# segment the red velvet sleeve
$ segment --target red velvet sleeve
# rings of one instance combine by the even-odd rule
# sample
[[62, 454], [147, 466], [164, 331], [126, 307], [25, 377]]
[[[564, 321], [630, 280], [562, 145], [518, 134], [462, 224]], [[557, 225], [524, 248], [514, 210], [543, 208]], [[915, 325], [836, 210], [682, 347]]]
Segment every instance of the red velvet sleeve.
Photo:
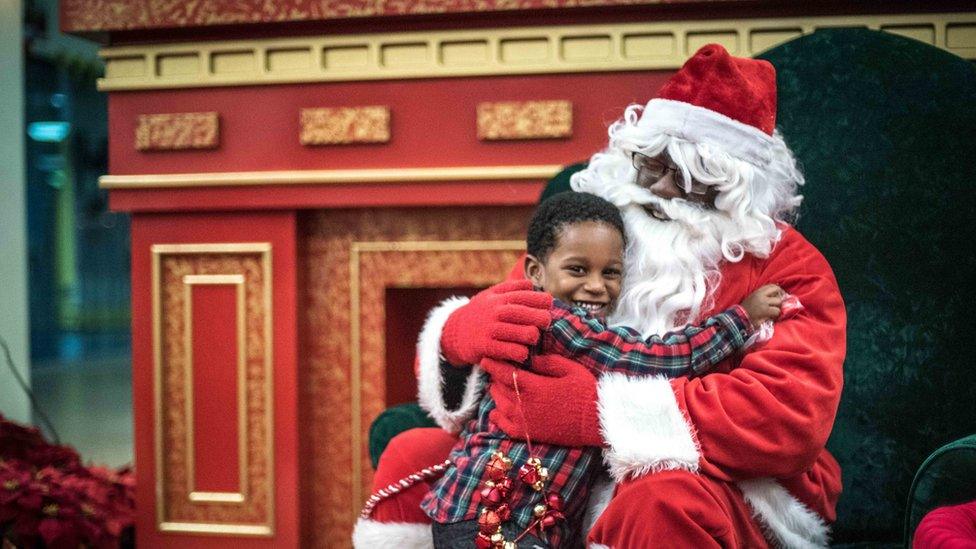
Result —
[[789, 477], [810, 469], [823, 450], [835, 418], [843, 382], [842, 370], [846, 347], [846, 311], [834, 276], [824, 257], [794, 230], [788, 228], [770, 258], [756, 264], [749, 291], [764, 284], [776, 283], [799, 298], [805, 309], [796, 317], [777, 323], [771, 340], [745, 356], [738, 367], [726, 374], [719, 373], [692, 379], [676, 379], [671, 382], [679, 407], [690, 423], [701, 452], [700, 465], [703, 472], [722, 479], [741, 480], [762, 477]]

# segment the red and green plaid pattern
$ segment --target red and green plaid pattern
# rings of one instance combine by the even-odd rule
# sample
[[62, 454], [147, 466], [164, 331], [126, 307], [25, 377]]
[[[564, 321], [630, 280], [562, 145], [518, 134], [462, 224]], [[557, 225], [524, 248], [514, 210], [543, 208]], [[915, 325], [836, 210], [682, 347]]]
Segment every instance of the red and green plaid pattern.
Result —
[[[553, 322], [540, 343], [542, 353], [558, 353], [576, 359], [597, 375], [607, 372], [621, 372], [632, 375], [660, 375], [671, 378], [703, 373], [742, 347], [747, 336], [749, 322], [744, 310], [737, 305], [707, 320], [702, 327], [690, 326], [682, 330], [643, 340], [637, 331], [623, 327], [606, 327], [583, 310], [555, 300], [553, 310]], [[503, 451], [513, 462], [514, 472], [531, 457], [525, 442], [511, 439], [488, 417], [496, 405], [486, 389], [476, 417], [467, 423], [449, 457], [452, 464], [423, 500], [421, 507], [433, 521], [444, 524], [477, 519], [479, 507], [479, 494], [486, 466], [494, 451]], [[568, 525], [577, 525], [581, 522], [592, 481], [601, 469], [601, 448], [570, 448], [544, 444], [533, 444], [533, 453], [550, 472], [549, 490], [558, 491], [563, 498]], [[513, 522], [524, 529], [532, 520], [532, 508], [542, 500], [532, 488], [517, 481], [509, 499]]]
[[628, 327], [607, 327], [578, 307], [571, 307], [556, 299], [552, 310], [553, 322], [542, 338], [542, 353], [553, 353], [573, 358], [598, 375], [607, 372], [620, 372], [636, 375], [660, 375], [671, 378], [687, 375], [701, 375], [742, 347], [747, 338], [750, 324], [747, 314], [739, 304], [709, 318], [702, 326], [691, 326], [659, 336], [653, 335], [645, 340], [639, 332]]
[[[477, 417], [469, 422], [448, 458], [453, 462], [442, 478], [438, 480], [422, 502], [421, 507], [435, 522], [450, 523], [478, 518], [479, 495], [487, 462], [495, 451], [502, 451], [513, 461], [513, 468], [510, 475], [515, 481], [515, 472], [531, 457], [525, 442], [511, 439], [496, 425], [488, 420], [489, 414], [495, 407], [494, 400], [487, 396], [482, 400]], [[547, 489], [559, 492], [565, 503], [565, 514], [568, 520], [577, 521], [582, 517], [592, 478], [600, 469], [601, 453], [599, 448], [573, 448], [533, 443], [533, 453], [551, 473]], [[510, 520], [523, 530], [531, 523], [533, 506], [541, 502], [541, 496], [529, 486], [517, 480], [508, 500], [512, 513]]]

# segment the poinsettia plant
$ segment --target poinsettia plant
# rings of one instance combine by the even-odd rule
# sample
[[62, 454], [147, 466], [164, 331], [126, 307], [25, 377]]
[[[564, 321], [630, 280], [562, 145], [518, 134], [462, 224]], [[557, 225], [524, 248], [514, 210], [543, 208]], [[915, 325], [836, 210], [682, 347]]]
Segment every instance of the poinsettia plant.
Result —
[[70, 447], [48, 443], [37, 428], [23, 426], [7, 420], [0, 414], [0, 538], [20, 548], [46, 547], [51, 548], [112, 548], [131, 545], [134, 516], [134, 473], [127, 468], [117, 470], [101, 467], [83, 465], [77, 452]]

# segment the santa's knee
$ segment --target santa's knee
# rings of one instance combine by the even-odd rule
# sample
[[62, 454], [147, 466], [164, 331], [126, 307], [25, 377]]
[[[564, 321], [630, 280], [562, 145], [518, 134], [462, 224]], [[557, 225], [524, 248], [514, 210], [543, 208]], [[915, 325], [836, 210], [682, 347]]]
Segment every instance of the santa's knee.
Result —
[[441, 463], [446, 460], [451, 448], [457, 440], [456, 435], [452, 435], [438, 428], [414, 428], [401, 433], [391, 439], [380, 457], [374, 477], [374, 489], [378, 489], [426, 467]]
[[608, 506], [594, 525], [588, 537], [589, 544], [620, 549], [650, 547], [714, 547], [720, 545], [716, 542], [728, 533], [728, 515], [706, 478], [684, 471], [665, 471], [622, 483]]
[[392, 438], [380, 458], [373, 480], [373, 490], [377, 491], [395, 486], [394, 490], [386, 490], [391, 494], [375, 505], [370, 515], [370, 519], [382, 522], [428, 523], [429, 520], [420, 508], [420, 502], [429, 490], [433, 477], [423, 479], [407, 488], [402, 488], [398, 482], [418, 472], [442, 463], [446, 460], [451, 448], [456, 441], [456, 437], [436, 428], [418, 428], [408, 430]]

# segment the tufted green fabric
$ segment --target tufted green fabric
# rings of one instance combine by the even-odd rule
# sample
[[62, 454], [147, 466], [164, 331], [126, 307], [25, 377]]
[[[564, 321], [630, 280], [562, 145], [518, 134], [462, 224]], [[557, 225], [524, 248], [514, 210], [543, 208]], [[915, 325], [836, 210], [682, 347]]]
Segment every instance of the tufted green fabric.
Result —
[[436, 427], [436, 423], [419, 406], [416, 402], [410, 402], [392, 407], [385, 410], [372, 422], [369, 433], [368, 444], [372, 466], [375, 471], [382, 452], [393, 437], [407, 429], [423, 427]]
[[954, 505], [976, 500], [976, 433], [946, 445], [934, 452], [923, 464], [916, 475], [911, 488], [906, 511], [905, 530], [906, 544], [910, 546], [913, 534], [920, 521], [930, 511], [938, 507]]
[[800, 38], [760, 55], [777, 66], [779, 93], [778, 125], [801, 163], [806, 180], [799, 230], [823, 252], [835, 271], [847, 305], [849, 319], [845, 387], [835, 427], [827, 445], [843, 466], [844, 488], [834, 529], [836, 542], [901, 541], [904, 506], [914, 471], [934, 448], [976, 431], [976, 376], [971, 339], [976, 330], [973, 313], [976, 272], [976, 76], [973, 65], [933, 47], [893, 35], [861, 29], [833, 29]]

